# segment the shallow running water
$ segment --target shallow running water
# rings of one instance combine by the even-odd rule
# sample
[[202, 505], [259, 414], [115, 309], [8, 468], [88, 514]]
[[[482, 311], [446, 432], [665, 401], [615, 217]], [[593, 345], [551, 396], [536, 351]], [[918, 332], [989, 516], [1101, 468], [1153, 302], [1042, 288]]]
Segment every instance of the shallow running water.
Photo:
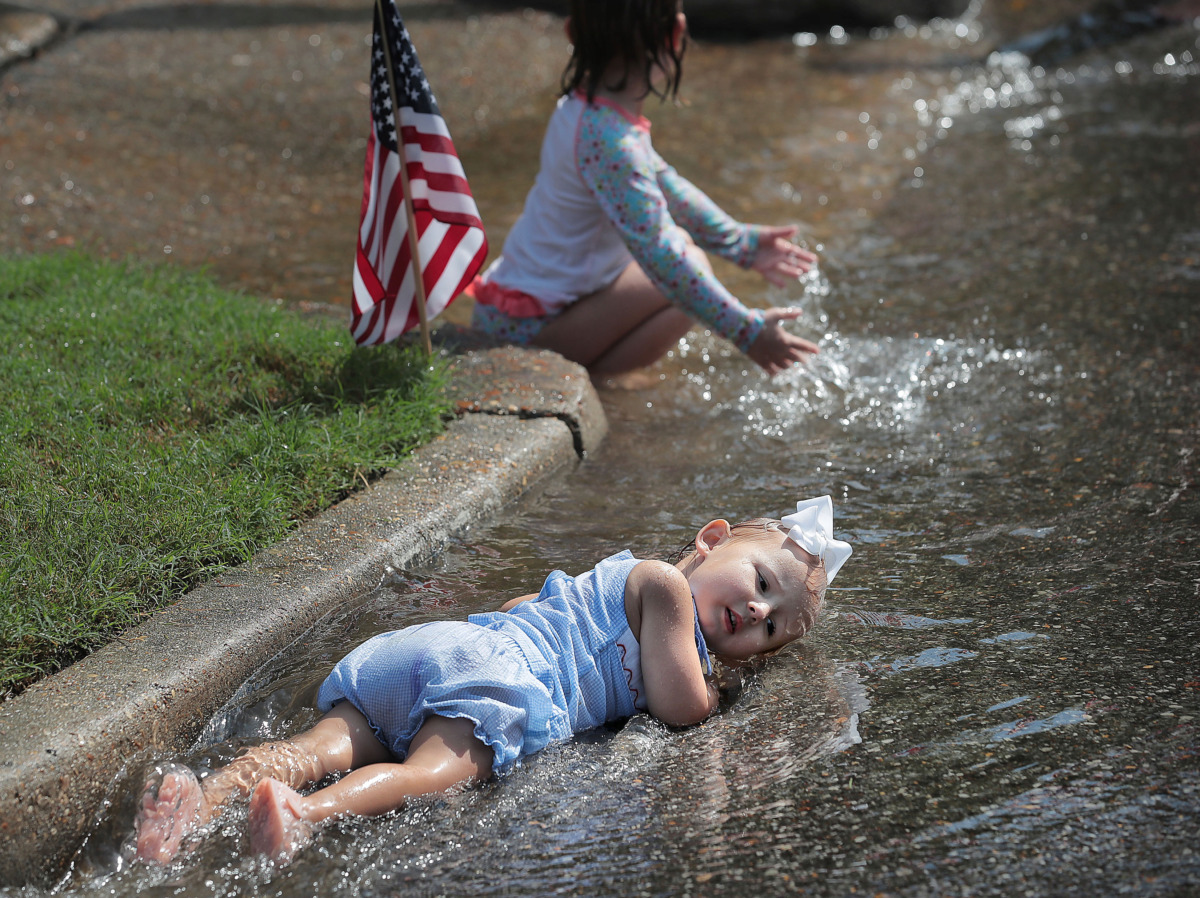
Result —
[[[1197, 745], [1200, 554], [1196, 550], [1197, 334], [1200, 285], [1200, 47], [1195, 26], [1165, 28], [1040, 69], [1013, 55], [985, 57], [990, 25], [974, 13], [959, 21], [857, 36], [698, 47], [689, 60], [689, 107], [654, 112], [656, 146], [736, 214], [799, 220], [822, 253], [822, 271], [791, 291], [767, 291], [750, 277], [721, 269], [743, 295], [805, 306], [801, 331], [823, 346], [812, 365], [767, 382], [727, 345], [696, 331], [637, 388], [603, 390], [613, 432], [598, 452], [495, 524], [482, 524], [423, 568], [397, 573], [250, 682], [200, 742], [192, 761], [217, 762], [232, 750], [220, 739], [260, 740], [309, 723], [316, 685], [340, 654], [378, 630], [466, 614], [535, 588], [554, 566], [575, 573], [622, 547], [661, 558], [710, 518], [785, 513], [795, 497], [831, 492], [840, 532], [855, 544], [819, 629], [756, 672], [720, 716], [679, 733], [643, 717], [548, 750], [508, 776], [465, 794], [421, 802], [391, 817], [333, 825], [285, 871], [246, 858], [238, 811], [192, 857], [163, 872], [124, 867], [116, 858], [131, 808], [127, 773], [64, 891], [88, 895], [804, 894], [1193, 894], [1200, 885], [1200, 782]], [[469, 167], [497, 245], [533, 173], [532, 169]], [[538, 136], [516, 115], [504, 143], [533, 154]]]

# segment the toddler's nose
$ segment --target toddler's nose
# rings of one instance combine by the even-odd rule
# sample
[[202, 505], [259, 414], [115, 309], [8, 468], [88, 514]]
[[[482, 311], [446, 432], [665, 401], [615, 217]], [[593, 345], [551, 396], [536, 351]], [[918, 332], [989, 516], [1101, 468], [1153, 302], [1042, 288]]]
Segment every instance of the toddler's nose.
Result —
[[751, 601], [748, 605], [749, 616], [753, 622], [757, 623], [762, 621], [770, 613], [767, 604], [759, 601]]

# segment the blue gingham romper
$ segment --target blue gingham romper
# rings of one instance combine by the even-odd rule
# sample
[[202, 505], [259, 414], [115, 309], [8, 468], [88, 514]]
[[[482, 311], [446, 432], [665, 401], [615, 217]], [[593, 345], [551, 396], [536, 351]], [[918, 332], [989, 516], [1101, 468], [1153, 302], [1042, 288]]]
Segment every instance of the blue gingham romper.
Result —
[[[324, 712], [346, 699], [358, 709], [392, 753], [403, 760], [412, 738], [430, 715], [472, 720], [476, 737], [493, 749], [495, 773], [554, 742], [646, 709], [638, 646], [625, 619], [624, 594], [626, 579], [639, 561], [625, 550], [600, 562], [594, 569], [574, 578], [556, 570], [548, 576], [537, 598], [519, 604], [509, 611], [471, 615], [466, 622], [434, 622], [381, 634], [362, 643], [338, 663], [319, 689], [318, 706]], [[695, 638], [703, 670], [711, 674], [711, 662], [696, 619]]]

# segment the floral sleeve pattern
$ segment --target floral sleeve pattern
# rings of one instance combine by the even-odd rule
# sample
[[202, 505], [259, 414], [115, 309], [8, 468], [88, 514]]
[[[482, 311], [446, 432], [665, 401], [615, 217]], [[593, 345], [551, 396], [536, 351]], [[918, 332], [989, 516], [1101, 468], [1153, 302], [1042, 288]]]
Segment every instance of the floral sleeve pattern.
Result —
[[690, 234], [698, 245], [744, 268], [751, 268], [759, 243], [759, 229], [739, 222], [728, 215], [708, 196], [664, 162], [658, 177], [672, 218]]
[[687, 256], [687, 238], [679, 223], [674, 220], [660, 181], [664, 164], [650, 146], [648, 134], [631, 125], [619, 112], [604, 106], [588, 106], [580, 124], [576, 154], [580, 174], [615, 227], [631, 253], [653, 283], [678, 307], [705, 323], [746, 353], [763, 328], [763, 312], [746, 308], [711, 273], [698, 266]]

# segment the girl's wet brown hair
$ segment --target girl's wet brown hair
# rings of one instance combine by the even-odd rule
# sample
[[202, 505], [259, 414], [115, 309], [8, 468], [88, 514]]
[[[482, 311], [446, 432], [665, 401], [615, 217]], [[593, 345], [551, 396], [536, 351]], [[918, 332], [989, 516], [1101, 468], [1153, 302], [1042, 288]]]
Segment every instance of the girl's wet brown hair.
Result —
[[[677, 17], [682, 8], [682, 0], [570, 0], [572, 55], [562, 77], [561, 85], [564, 96], [582, 89], [590, 102], [600, 86], [619, 91], [627, 85], [630, 72], [640, 68], [650, 91], [664, 99], [676, 99], [682, 71], [682, 59], [686, 43], [686, 34], [677, 49], [674, 40]], [[613, 61], [624, 63], [624, 73], [617, 84], [601, 84]], [[660, 69], [664, 78], [661, 88], [655, 86], [654, 69]]]

